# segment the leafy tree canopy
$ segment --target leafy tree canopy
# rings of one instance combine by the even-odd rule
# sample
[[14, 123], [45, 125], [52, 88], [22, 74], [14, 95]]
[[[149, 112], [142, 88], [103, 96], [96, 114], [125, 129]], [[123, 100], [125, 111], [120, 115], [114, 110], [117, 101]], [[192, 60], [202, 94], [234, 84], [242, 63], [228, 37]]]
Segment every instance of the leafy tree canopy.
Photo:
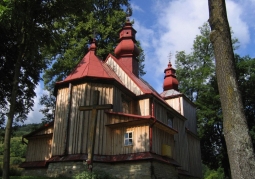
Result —
[[[203, 163], [216, 170], [220, 167], [224, 168], [225, 175], [229, 175], [229, 164], [225, 141], [223, 133], [222, 112], [217, 82], [215, 74], [215, 68], [213, 50], [209, 39], [210, 29], [208, 23], [206, 23], [200, 28], [200, 34], [196, 36], [191, 54], [187, 54], [183, 51], [177, 52], [176, 56], [177, 76], [179, 80], [179, 90], [183, 93], [192, 101], [196, 104], [197, 108], [198, 132], [201, 139], [201, 147]], [[245, 111], [248, 121], [250, 132], [253, 136], [255, 140], [254, 131], [255, 103], [252, 91], [251, 90], [255, 87], [253, 83], [254, 79], [254, 69], [255, 60], [247, 56], [243, 58], [237, 55], [235, 56], [236, 62], [236, 70], [239, 84], [241, 88], [243, 101], [244, 101]], [[236, 50], [238, 40], [234, 38], [232, 41], [234, 47]]]

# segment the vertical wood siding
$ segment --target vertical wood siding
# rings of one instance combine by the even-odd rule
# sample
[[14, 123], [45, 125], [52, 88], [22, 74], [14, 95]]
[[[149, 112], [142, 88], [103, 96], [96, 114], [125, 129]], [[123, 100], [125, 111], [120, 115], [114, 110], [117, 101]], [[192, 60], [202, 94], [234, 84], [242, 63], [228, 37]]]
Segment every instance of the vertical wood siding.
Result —
[[186, 127], [191, 131], [196, 134], [197, 134], [197, 127], [196, 112], [196, 108], [183, 98], [183, 111], [185, 118], [187, 118], [188, 119], [186, 123]]
[[67, 127], [65, 121], [67, 119], [68, 103], [68, 98], [69, 88], [58, 89], [55, 114], [54, 125], [53, 141], [52, 148], [52, 155], [63, 155], [63, 153], [65, 149], [65, 134]]
[[[67, 98], [66, 95], [69, 88], [59, 90], [57, 101], [55, 122], [54, 129], [57, 129], [54, 131], [53, 150], [53, 155], [61, 155], [63, 150], [64, 146], [62, 145], [64, 140], [64, 130], [68, 130], [67, 143], [67, 154], [87, 153], [87, 147], [89, 143], [88, 138], [88, 130], [90, 125], [90, 121], [91, 111], [79, 111], [79, 106], [92, 105], [93, 101], [93, 90], [100, 90], [99, 104], [112, 104], [113, 92], [113, 87], [110, 85], [99, 84], [93, 83], [85, 83], [87, 84], [74, 85], [72, 89], [71, 107], [70, 110], [69, 126], [67, 127], [64, 126], [64, 116], [61, 114], [64, 113], [66, 109]], [[107, 140], [109, 133], [105, 127], [107, 120], [107, 116], [104, 112], [104, 110], [99, 110], [97, 114], [97, 123], [95, 143], [95, 154], [106, 154]]]
[[28, 143], [26, 157], [26, 162], [35, 161], [39, 161], [48, 160], [51, 156], [51, 152], [52, 136], [48, 136], [50, 137], [46, 137], [42, 138], [43, 137], [37, 138], [32, 138], [28, 140]]
[[153, 127], [153, 128], [152, 132], [153, 130], [152, 145], [152, 151], [156, 153], [157, 154], [162, 155], [162, 146], [163, 144], [170, 145], [172, 150], [173, 155], [174, 153], [174, 136], [166, 132], [161, 130], [156, 127]]
[[200, 141], [195, 137], [187, 133], [188, 138], [189, 154], [189, 170], [191, 174], [198, 177], [202, 177], [202, 172], [201, 174], [202, 169], [201, 160]]
[[183, 115], [182, 106], [182, 97], [175, 97], [177, 98], [167, 99], [166, 101], [170, 106], [178, 112]]
[[140, 90], [140, 89], [128, 75], [124, 72], [114, 60], [110, 57], [109, 57], [106, 62], [106, 63], [116, 74], [125, 86], [126, 87], [131, 91], [137, 95], [140, 95], [144, 93]]
[[142, 99], [144, 100], [139, 100], [138, 103], [138, 115], [145, 116], [150, 115], [150, 100], [148, 99]]
[[154, 103], [154, 107], [155, 111], [154, 109], [154, 114], [157, 120], [158, 120], [166, 124], [167, 124], [167, 109], [165, 108], [161, 105], [155, 101]]
[[174, 128], [175, 129], [178, 131], [178, 134], [174, 135], [175, 146], [174, 151], [174, 159], [181, 164], [182, 168], [183, 169], [189, 171], [189, 163], [187, 162], [188, 160], [188, 149], [189, 151], [187, 137], [185, 129], [185, 125], [184, 121], [175, 117], [173, 122]]
[[[123, 127], [115, 129], [112, 129], [112, 134], [111, 155], [126, 154], [130, 153], [143, 152], [149, 151], [149, 126], [147, 125], [142, 125], [144, 126], [128, 127]], [[124, 145], [124, 134], [127, 132], [133, 132], [133, 145], [127, 146]]]

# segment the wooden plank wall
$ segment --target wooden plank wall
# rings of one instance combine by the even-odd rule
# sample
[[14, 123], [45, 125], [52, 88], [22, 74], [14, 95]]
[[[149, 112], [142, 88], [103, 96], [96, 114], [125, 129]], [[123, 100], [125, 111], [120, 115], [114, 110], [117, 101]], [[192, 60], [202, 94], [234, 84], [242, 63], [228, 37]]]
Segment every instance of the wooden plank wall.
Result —
[[66, 128], [65, 121], [67, 118], [66, 114], [68, 109], [68, 98], [69, 88], [63, 88], [58, 90], [56, 105], [55, 115], [54, 124], [53, 142], [52, 147], [52, 155], [63, 155], [63, 153], [65, 149], [64, 142], [65, 144], [65, 134]]
[[106, 63], [116, 74], [125, 86], [131, 91], [137, 95], [140, 95], [144, 93], [140, 90], [140, 89], [133, 81], [119, 66], [112, 58], [113, 57], [109, 57], [106, 62]]
[[154, 126], [152, 131], [153, 135], [152, 140], [152, 151], [156, 153], [157, 154], [162, 155], [162, 146], [163, 144], [170, 145], [172, 150], [173, 156], [174, 154], [174, 136], [166, 132], [161, 130]]
[[48, 137], [33, 138], [28, 140], [28, 143], [26, 157], [26, 162], [35, 161], [39, 161], [48, 160], [51, 156], [51, 150], [52, 136], [46, 136]]
[[186, 123], [186, 127], [191, 131], [196, 134], [197, 134], [197, 124], [196, 113], [196, 109], [194, 105], [190, 104], [191, 103], [184, 99], [183, 97], [183, 111], [185, 118], [187, 118], [188, 119]]
[[150, 102], [149, 98], [147, 99], [143, 99], [138, 101], [138, 115], [145, 116], [150, 115]]
[[113, 105], [114, 103], [113, 107], [113, 111], [118, 112], [122, 112], [122, 99], [121, 97], [122, 91], [116, 87], [114, 87], [113, 98]]
[[181, 98], [183, 97], [175, 97], [177, 98], [167, 99], [166, 101], [168, 104], [178, 112], [183, 115], [182, 103], [182, 99]]
[[155, 101], [154, 102], [154, 114], [157, 120], [158, 120], [166, 124], [167, 126], [167, 109], [164, 107], [159, 103]]
[[173, 155], [175, 160], [181, 164], [182, 168], [183, 169], [189, 171], [189, 166], [188, 162], [187, 162], [189, 158], [188, 157], [188, 144], [187, 137], [185, 129], [185, 121], [177, 118], [176, 116], [174, 119], [173, 125], [175, 130], [176, 129], [178, 132], [179, 133], [174, 135], [175, 146], [174, 151], [174, 155]]
[[[130, 127], [121, 127], [116, 129], [112, 129], [112, 134], [111, 155], [125, 154], [139, 152], [144, 152], [149, 151], [149, 126], [147, 125], [140, 125], [142, 126]], [[124, 134], [129, 131], [132, 131], [133, 133], [133, 145], [129, 146], [124, 146]]]
[[[92, 105], [93, 101], [93, 90], [100, 90], [99, 104], [112, 104], [113, 94], [113, 87], [110, 85], [99, 84], [93, 83], [87, 83], [85, 84], [74, 85], [72, 88], [72, 93], [69, 124], [67, 128], [68, 132], [67, 141], [67, 154], [87, 153], [88, 139], [88, 133], [89, 131], [91, 111], [79, 111], [77, 107], [87, 105]], [[61, 155], [60, 151], [63, 151], [64, 131], [66, 128], [64, 125], [65, 122], [61, 112], [61, 107], [66, 108], [67, 98], [68, 89], [59, 90], [57, 102], [55, 122], [54, 140], [53, 147], [54, 150], [53, 155]], [[105, 126], [107, 121], [107, 116], [104, 112], [104, 110], [99, 110], [97, 117], [97, 125], [95, 143], [95, 154], [106, 154], [107, 140], [107, 135], [110, 135]], [[62, 109], [62, 110], [64, 114], [64, 110]]]
[[198, 177], [202, 177], [202, 175], [201, 170], [202, 172], [201, 155], [200, 143], [199, 139], [193, 136], [188, 133], [187, 132], [188, 137], [189, 153], [189, 170], [191, 174]]

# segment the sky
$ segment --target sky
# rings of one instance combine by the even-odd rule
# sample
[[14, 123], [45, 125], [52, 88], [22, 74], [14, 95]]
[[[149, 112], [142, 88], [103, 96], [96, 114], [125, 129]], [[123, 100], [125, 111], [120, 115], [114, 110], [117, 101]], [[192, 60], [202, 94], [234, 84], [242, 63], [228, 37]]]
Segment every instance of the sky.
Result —
[[[142, 77], [154, 87], [160, 94], [163, 89], [164, 70], [170, 60], [175, 67], [175, 51], [185, 51], [187, 54], [191, 52], [194, 39], [199, 33], [199, 27], [209, 20], [208, 1], [206, 0], [132, 0], [130, 1], [133, 13], [130, 19], [134, 21], [134, 28], [137, 32], [136, 39], [140, 41], [145, 54], [145, 68], [146, 74]], [[255, 58], [255, 25], [254, 21], [255, 17], [255, 0], [226, 0], [227, 13], [229, 23], [234, 33], [234, 35], [239, 41], [240, 48], [235, 52], [242, 56], [248, 55], [253, 58]], [[39, 99], [45, 91], [43, 89], [43, 83], [41, 82], [36, 89], [37, 96], [35, 99], [34, 111], [29, 112], [28, 118], [24, 123], [37, 123], [41, 122], [42, 114], [38, 111], [41, 107], [39, 104]], [[169, 56], [170, 52], [172, 54], [170, 59]]]

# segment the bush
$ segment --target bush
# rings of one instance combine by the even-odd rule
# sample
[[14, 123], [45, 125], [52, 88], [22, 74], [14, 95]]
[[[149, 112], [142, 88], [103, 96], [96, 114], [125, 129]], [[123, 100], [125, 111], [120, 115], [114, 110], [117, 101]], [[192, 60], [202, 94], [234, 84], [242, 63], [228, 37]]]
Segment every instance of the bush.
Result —
[[10, 162], [12, 166], [13, 165], [18, 165], [22, 163], [23, 162], [22, 158], [18, 157], [13, 157], [13, 159], [12, 157], [10, 161], [12, 162]]
[[[10, 168], [9, 175], [12, 176], [21, 176], [22, 170], [24, 169], [22, 169], [17, 166], [11, 166]], [[0, 168], [0, 176], [2, 176], [2, 171], [3, 173], [2, 165]]]

